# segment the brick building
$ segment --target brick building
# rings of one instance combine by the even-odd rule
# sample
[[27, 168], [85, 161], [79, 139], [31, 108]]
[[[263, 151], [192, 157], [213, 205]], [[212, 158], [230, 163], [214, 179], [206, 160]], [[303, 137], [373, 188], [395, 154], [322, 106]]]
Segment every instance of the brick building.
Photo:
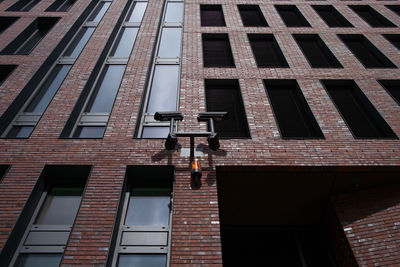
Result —
[[[400, 264], [400, 79], [400, 57], [399, 48], [400, 5], [398, 1], [284, 0], [23, 0], [0, 0], [0, 266], [208, 266], [394, 266]], [[154, 120], [157, 111], [180, 111], [184, 118], [173, 128], [179, 132], [209, 132], [212, 127], [196, 119], [200, 112], [228, 111], [227, 119], [214, 122], [220, 141], [220, 149], [211, 150], [205, 137], [194, 137], [195, 156], [203, 166], [200, 183], [191, 178], [190, 138], [178, 135], [178, 143], [173, 150], [164, 149], [164, 143], [170, 129], [170, 122]]]

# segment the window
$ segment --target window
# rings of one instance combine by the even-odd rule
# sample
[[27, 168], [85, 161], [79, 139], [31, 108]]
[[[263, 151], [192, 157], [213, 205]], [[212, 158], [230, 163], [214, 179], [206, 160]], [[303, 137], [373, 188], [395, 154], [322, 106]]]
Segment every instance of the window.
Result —
[[322, 82], [335, 105], [342, 117], [353, 134], [355, 138], [388, 138], [397, 139], [397, 137], [390, 127], [385, 121], [354, 81], [350, 80], [322, 80]]
[[400, 105], [400, 80], [379, 80], [379, 82], [399, 105]]
[[386, 7], [395, 13], [400, 16], [400, 5], [385, 5], [385, 7]]
[[6, 165], [0, 164], [0, 183], [1, 183], [8, 170], [10, 166], [8, 165]]
[[353, 25], [341, 14], [331, 5], [312, 5], [313, 8], [329, 27], [353, 27]]
[[46, 9], [46, 11], [50, 11], [65, 12], [69, 10], [73, 5], [76, 1], [77, 0], [56, 0], [55, 2]]
[[201, 15], [201, 26], [226, 26], [222, 9], [222, 5], [200, 5]]
[[281, 134], [283, 138], [323, 138], [323, 135], [302, 93], [300, 88], [295, 80], [264, 80], [265, 87], [274, 112], [275, 117]]
[[18, 17], [6, 17], [2, 16], [1, 18], [0, 16], [0, 34], [13, 24], [15, 22], [20, 18]]
[[[19, 244], [17, 248], [13, 248], [14, 255], [9, 255], [11, 264], [6, 266], [30, 267], [33, 266], [59, 266], [66, 245], [73, 225], [80, 206], [84, 187], [90, 172], [90, 166], [71, 166], [49, 165], [44, 168], [27, 203], [27, 208], [23, 211], [17, 224], [19, 226], [11, 235], [19, 234], [20, 238], [17, 239]], [[21, 228], [25, 230], [25, 234], [15, 232], [21, 232]], [[6, 244], [10, 246], [16, 246], [16, 244]], [[9, 247], [6, 251], [10, 251]]]
[[161, 20], [161, 27], [158, 33], [160, 37], [157, 43], [156, 52], [151, 69], [151, 74], [149, 77], [149, 84], [146, 92], [145, 101], [142, 107], [141, 121], [135, 131], [135, 136], [143, 138], [166, 138], [169, 132], [169, 122], [160, 122], [154, 120], [154, 113], [160, 111], [176, 111], [178, 107], [180, 74], [181, 54], [183, 23], [184, 2], [178, 1], [167, 1], [164, 6], [163, 13]]
[[205, 81], [206, 107], [207, 111], [213, 111], [228, 112], [226, 120], [215, 121], [215, 130], [220, 138], [249, 138], [250, 136], [247, 120], [242, 99], [238, 80], [227, 80], [207, 79]]
[[365, 5], [351, 5], [350, 8], [356, 13], [372, 27], [396, 27], [396, 25], [391, 22], [375, 10], [369, 6]]
[[288, 67], [286, 60], [277, 42], [272, 34], [248, 34], [248, 36], [253, 53], [257, 63], [257, 67]]
[[129, 266], [143, 266], [166, 267], [170, 248], [171, 221], [174, 172], [173, 166], [128, 166], [126, 174], [126, 182], [128, 190], [124, 195], [122, 211], [120, 221], [119, 230], [115, 231], [117, 234], [116, 242], [110, 252], [113, 256], [111, 266], [116, 266], [120, 267]]
[[0, 65], [0, 86], [14, 70], [17, 66], [15, 65]]
[[263, 27], [267, 27], [268, 25], [258, 5], [238, 5], [239, 12], [244, 26], [246, 27], [250, 26]]
[[317, 34], [294, 34], [293, 36], [300, 48], [310, 64], [314, 68], [342, 68], [342, 66], [333, 54]]
[[275, 7], [287, 27], [311, 27], [311, 26], [304, 17], [295, 5], [276, 5]]
[[57, 22], [60, 19], [57, 17], [39, 17], [34, 20], [24, 31], [20, 34], [8, 45], [0, 52], [0, 54], [17, 54], [24, 55], [29, 54], [44, 37]]
[[366, 68], [396, 68], [396, 66], [381, 52], [365, 37], [362, 35], [357, 34], [351, 35], [339, 34], [338, 36]]
[[[2, 136], [8, 138], [28, 138], [31, 134], [50, 103], [65, 79], [77, 58], [90, 38], [96, 27], [97, 23], [86, 21], [86, 23], [79, 22], [80, 25], [75, 26], [76, 28], [71, 29], [71, 36], [67, 36], [59, 43], [66, 44], [64, 51], [58, 52], [58, 55], [50, 56], [56, 58], [47, 64], [51, 65], [42, 78], [34, 78], [28, 83], [27, 87], [32, 89], [28, 98], [25, 102], [20, 104], [18, 115], [14, 115]], [[91, 11], [96, 7], [95, 3], [89, 5], [83, 16], [88, 17]], [[102, 5], [106, 2], [100, 2], [98, 6]]]
[[40, 0], [20, 0], [17, 2], [5, 11], [28, 11], [32, 9], [36, 4], [40, 2]]
[[202, 34], [203, 53], [204, 67], [235, 67], [235, 66], [231, 49], [228, 36], [227, 34]]
[[390, 42], [398, 49], [400, 50], [400, 34], [383, 34], [384, 37]]
[[[106, 129], [109, 117], [121, 83], [123, 78], [128, 61], [135, 42], [142, 19], [147, 6], [147, 2], [139, 2], [129, 1], [121, 15], [119, 22], [115, 27], [112, 33], [104, 52], [106, 56], [99, 60], [91, 76], [82, 93], [74, 110], [62, 132], [61, 137], [83, 138], [102, 138]], [[90, 23], [99, 19], [97, 15], [93, 15], [88, 18]], [[104, 7], [100, 7], [95, 10], [99, 14], [105, 14]], [[73, 54], [75, 50], [67, 50], [66, 53]], [[76, 42], [76, 47], [81, 47], [80, 43]], [[80, 35], [85, 36], [86, 32]]]

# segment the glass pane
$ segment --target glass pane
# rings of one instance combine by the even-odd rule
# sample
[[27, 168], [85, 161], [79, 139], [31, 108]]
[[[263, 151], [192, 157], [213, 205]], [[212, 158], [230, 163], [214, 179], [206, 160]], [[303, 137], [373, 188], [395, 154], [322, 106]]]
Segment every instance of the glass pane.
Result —
[[169, 214], [170, 210], [169, 208], [170, 200], [170, 196], [130, 196], [129, 204], [125, 222], [125, 225], [169, 225]]
[[91, 126], [87, 127], [77, 127], [77, 128], [73, 136], [75, 138], [103, 138], [106, 127], [100, 126]]
[[158, 54], [159, 57], [180, 57], [181, 43], [181, 39], [182, 39], [181, 35], [182, 29], [180, 28], [164, 28], [162, 31], [161, 39]]
[[124, 28], [120, 38], [117, 41], [114, 45], [113, 52], [112, 50], [111, 56], [117, 57], [121, 57], [128, 58], [130, 54], [136, 38], [138, 30], [138, 28]]
[[58, 267], [61, 261], [62, 254], [20, 254], [14, 266], [15, 267], [39, 267], [37, 266], [44, 267]]
[[93, 12], [88, 20], [88, 21], [93, 22], [99, 22], [102, 18], [106, 12], [111, 3], [109, 2], [101, 2], [96, 8], [94, 12]]
[[43, 113], [56, 93], [71, 68], [72, 65], [57, 65], [50, 74], [28, 106], [23, 112]]
[[41, 210], [34, 224], [51, 225], [72, 225], [74, 221], [79, 208], [82, 192], [82, 188], [53, 188], [47, 196], [41, 208]]
[[182, 3], [168, 3], [165, 17], [165, 22], [183, 22], [183, 12], [184, 4]]
[[125, 70], [126, 65], [107, 65], [103, 72], [102, 76], [96, 86], [96, 90], [92, 96], [84, 112], [101, 112], [107, 113], [111, 112], [112, 107], [117, 93]]
[[90, 38], [95, 29], [94, 27], [83, 27], [78, 34], [71, 43], [66, 51], [63, 55], [65, 57], [74, 57], [74, 58], [78, 57], [80, 53], [83, 49]]
[[143, 2], [137, 2], [132, 12], [128, 17], [127, 22], [141, 22], [144, 15], [145, 9], [146, 11], [147, 3]]
[[8, 133], [6, 137], [9, 138], [28, 138], [31, 134], [34, 128], [33, 126], [13, 126], [11, 130]]
[[149, 255], [131, 254], [126, 255], [120, 254], [122, 255], [119, 255], [118, 263], [117, 267], [165, 267], [166, 265], [166, 255], [155, 255], [147, 254]]
[[167, 137], [170, 130], [170, 128], [168, 127], [143, 127], [142, 138], [165, 138]]
[[177, 104], [178, 85], [179, 75], [179, 65], [156, 65], [151, 90], [147, 112], [154, 113], [160, 111], [175, 111]]
[[45, 30], [37, 30], [31, 35], [30, 35], [26, 42], [17, 50], [15, 54], [29, 54], [36, 46], [45, 35], [46, 35], [47, 31]]

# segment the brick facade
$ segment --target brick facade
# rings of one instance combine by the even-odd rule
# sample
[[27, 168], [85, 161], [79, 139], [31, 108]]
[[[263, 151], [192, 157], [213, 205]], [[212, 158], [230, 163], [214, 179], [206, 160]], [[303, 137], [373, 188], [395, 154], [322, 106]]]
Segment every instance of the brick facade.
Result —
[[[343, 120], [320, 81], [324, 79], [353, 79], [395, 133], [400, 136], [400, 107], [376, 80], [383, 79], [400, 79], [400, 69], [366, 69], [348, 49], [336, 34], [363, 34], [399, 68], [400, 64], [400, 52], [384, 38], [382, 34], [399, 34], [399, 28], [372, 28], [348, 7], [349, 4], [369, 5], [400, 27], [400, 17], [383, 5], [399, 3], [395, 1], [345, 1], [335, 0], [319, 1], [297, 0], [290, 1], [234, 0], [186, 0], [179, 96], [179, 109], [185, 117], [178, 130], [187, 131], [206, 130], [206, 124], [197, 122], [196, 115], [205, 110], [204, 79], [238, 79], [251, 135], [251, 139], [233, 139], [221, 140], [221, 149], [215, 152], [206, 148], [206, 140], [196, 138], [196, 144], [204, 144], [204, 156], [200, 158], [203, 168], [202, 186], [198, 189], [192, 189], [190, 183], [189, 158], [180, 156], [180, 151], [170, 152], [164, 150], [164, 140], [133, 138], [147, 82], [149, 66], [152, 60], [163, 1], [150, 0], [113, 107], [104, 138], [100, 139], [59, 139], [60, 135], [108, 39], [127, 0], [113, 0], [107, 12], [48, 107], [29, 139], [0, 139], [0, 164], [12, 165], [0, 184], [0, 250], [4, 246], [42, 170], [45, 165], [89, 165], [93, 166], [62, 261], [62, 266], [105, 266], [108, 256], [127, 165], [174, 165], [176, 169], [172, 226], [171, 266], [222, 266], [216, 166], [245, 166], [326, 167], [337, 166], [338, 172], [347, 168], [372, 169], [376, 166], [390, 166], [398, 173], [400, 166], [400, 141], [396, 139], [355, 139]], [[362, 266], [384, 265], [393, 266], [400, 264], [400, 216], [398, 186], [364, 190], [333, 197], [332, 202], [348, 242], [358, 264]], [[43, 12], [54, 0], [42, 0], [28, 12], [4, 11], [16, 1], [6, 0], [0, 2], [0, 16], [19, 16], [18, 20], [0, 35], [0, 51], [37, 16], [54, 16], [62, 18], [29, 55], [0, 55], [0, 64], [19, 65], [0, 87], [0, 113], [3, 114], [90, 2], [78, 0], [68, 12]], [[325, 139], [282, 139], [262, 79], [296, 79], [324, 135]], [[292, 36], [295, 32], [318, 34], [342, 65], [343, 69], [312, 69]], [[290, 67], [286, 68], [257, 68], [246, 33], [273, 33]], [[203, 68], [201, 33], [228, 33], [236, 68]], [[355, 28], [329, 28], [310, 6], [319, 4], [332, 5], [353, 24]], [[296, 5], [312, 27], [287, 28], [273, 6], [283, 4]], [[200, 4], [221, 4], [227, 27], [200, 27]], [[270, 27], [243, 27], [237, 4], [258, 4]], [[179, 141], [182, 148], [189, 148], [189, 140], [183, 137]]]

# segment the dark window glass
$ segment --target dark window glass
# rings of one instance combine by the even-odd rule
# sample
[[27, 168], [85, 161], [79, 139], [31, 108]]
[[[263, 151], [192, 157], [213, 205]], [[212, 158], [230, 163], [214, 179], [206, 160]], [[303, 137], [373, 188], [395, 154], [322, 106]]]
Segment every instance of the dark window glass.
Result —
[[366, 68], [396, 68], [396, 66], [381, 52], [366, 38], [362, 35], [355, 34], [353, 35], [349, 35], [339, 34], [338, 36]]
[[266, 90], [274, 112], [282, 137], [289, 138], [323, 138], [323, 135], [306, 101], [296, 81], [294, 80], [264, 80]]
[[273, 35], [271, 34], [248, 34], [248, 36], [252, 50], [256, 60], [258, 67], [289, 67], [280, 48]]
[[222, 9], [221, 5], [202, 5], [200, 6], [201, 12], [201, 26], [226, 26]]
[[75, 131], [73, 137], [76, 138], [103, 138], [106, 127], [102, 126], [89, 126], [83, 127], [85, 126], [79, 126]]
[[31, 134], [34, 128], [33, 126], [13, 126], [9, 132], [7, 133], [6, 138], [28, 138]]
[[313, 5], [312, 7], [325, 22], [329, 27], [353, 27], [353, 25], [340, 13], [333, 6], [329, 5]]
[[35, 224], [48, 225], [72, 225], [74, 221], [79, 208], [80, 203], [83, 190], [82, 188], [69, 188], [53, 187], [47, 195], [45, 200], [42, 206], [38, 216], [35, 221]]
[[179, 65], [156, 65], [153, 79], [151, 87], [151, 92], [149, 98], [149, 102], [147, 108], [147, 113], [153, 113], [163, 111], [172, 111], [176, 110], [177, 106], [178, 89], [179, 79]]
[[49, 75], [32, 100], [24, 111], [24, 112], [43, 113], [49, 104], [59, 88], [64, 80], [70, 69], [72, 65], [56, 65], [56, 66]]
[[4, 31], [10, 26], [17, 20], [18, 20], [18, 17], [0, 17], [0, 34]]
[[125, 27], [121, 32], [119, 37], [114, 45], [114, 46], [111, 52], [110, 56], [126, 58], [130, 56], [131, 51], [135, 42], [136, 37], [138, 30], [138, 28], [129, 27]]
[[46, 9], [46, 11], [51, 11], [64, 12], [69, 10], [73, 5], [76, 1], [77, 0], [56, 0], [55, 2]]
[[253, 26], [266, 27], [269, 25], [268, 24], [263, 15], [258, 5], [238, 5], [239, 12], [244, 26]]
[[400, 50], [400, 34], [383, 34], [384, 37], [393, 44], [396, 48]]
[[125, 69], [126, 65], [106, 65], [94, 91], [85, 109], [85, 112], [98, 113], [107, 113], [111, 112], [114, 101], [121, 83], [122, 79]]
[[169, 127], [153, 126], [151, 127], [143, 127], [142, 138], [165, 138], [167, 137], [170, 130], [170, 128]]
[[138, 226], [153, 225], [169, 225], [170, 205], [170, 190], [162, 188], [133, 188], [129, 201], [125, 222], [125, 225], [134, 225]]
[[348, 80], [323, 80], [322, 82], [341, 115], [344, 120], [356, 138], [397, 138], [395, 134], [390, 127], [385, 121], [356, 84], [354, 81]]
[[8, 45], [1, 51], [1, 54], [29, 54], [33, 49], [40, 41], [50, 30], [57, 22], [60, 18], [52, 17], [40, 17], [36, 19], [21, 33]]
[[400, 80], [381, 80], [379, 81], [381, 84], [399, 105], [400, 105]]
[[275, 6], [279, 14], [287, 27], [311, 27], [311, 26], [304, 17], [295, 5], [277, 5]]
[[40, 0], [21, 0], [17, 2], [5, 11], [28, 11], [32, 9], [36, 4], [40, 2]]
[[118, 263], [117, 266], [120, 267], [166, 267], [166, 255], [143, 254], [120, 254], [118, 259]]
[[95, 27], [83, 27], [75, 37], [63, 55], [65, 57], [78, 57], [81, 52], [90, 38], [95, 29]]
[[0, 183], [1, 183], [10, 166], [11, 165], [5, 165], [1, 164], [0, 167]]
[[0, 86], [14, 70], [17, 66], [15, 65], [0, 65]]
[[24, 253], [19, 255], [14, 267], [39, 267], [37, 266], [44, 267], [57, 267], [59, 266], [61, 262], [62, 254], [47, 254], [43, 253], [33, 254], [28, 254]]
[[218, 134], [219, 137], [226, 138], [246, 138], [250, 137], [247, 120], [240, 91], [238, 80], [205, 80], [206, 103], [207, 111], [213, 111], [228, 112], [226, 120], [215, 121], [215, 130]]
[[314, 68], [342, 68], [342, 66], [333, 54], [317, 34], [294, 34], [293, 36], [310, 64]]
[[112, 2], [101, 2], [96, 8], [91, 15], [88, 20], [88, 21], [93, 22], [99, 22], [102, 18], [106, 12], [109, 7], [111, 3]]
[[396, 27], [396, 25], [391, 22], [375, 10], [369, 6], [365, 5], [356, 5], [352, 6], [348, 6], [356, 13], [365, 21], [372, 27]]
[[395, 13], [400, 16], [400, 5], [384, 5]]
[[203, 51], [204, 67], [235, 67], [235, 66], [231, 49], [228, 36], [227, 34], [203, 34], [202, 37]]

